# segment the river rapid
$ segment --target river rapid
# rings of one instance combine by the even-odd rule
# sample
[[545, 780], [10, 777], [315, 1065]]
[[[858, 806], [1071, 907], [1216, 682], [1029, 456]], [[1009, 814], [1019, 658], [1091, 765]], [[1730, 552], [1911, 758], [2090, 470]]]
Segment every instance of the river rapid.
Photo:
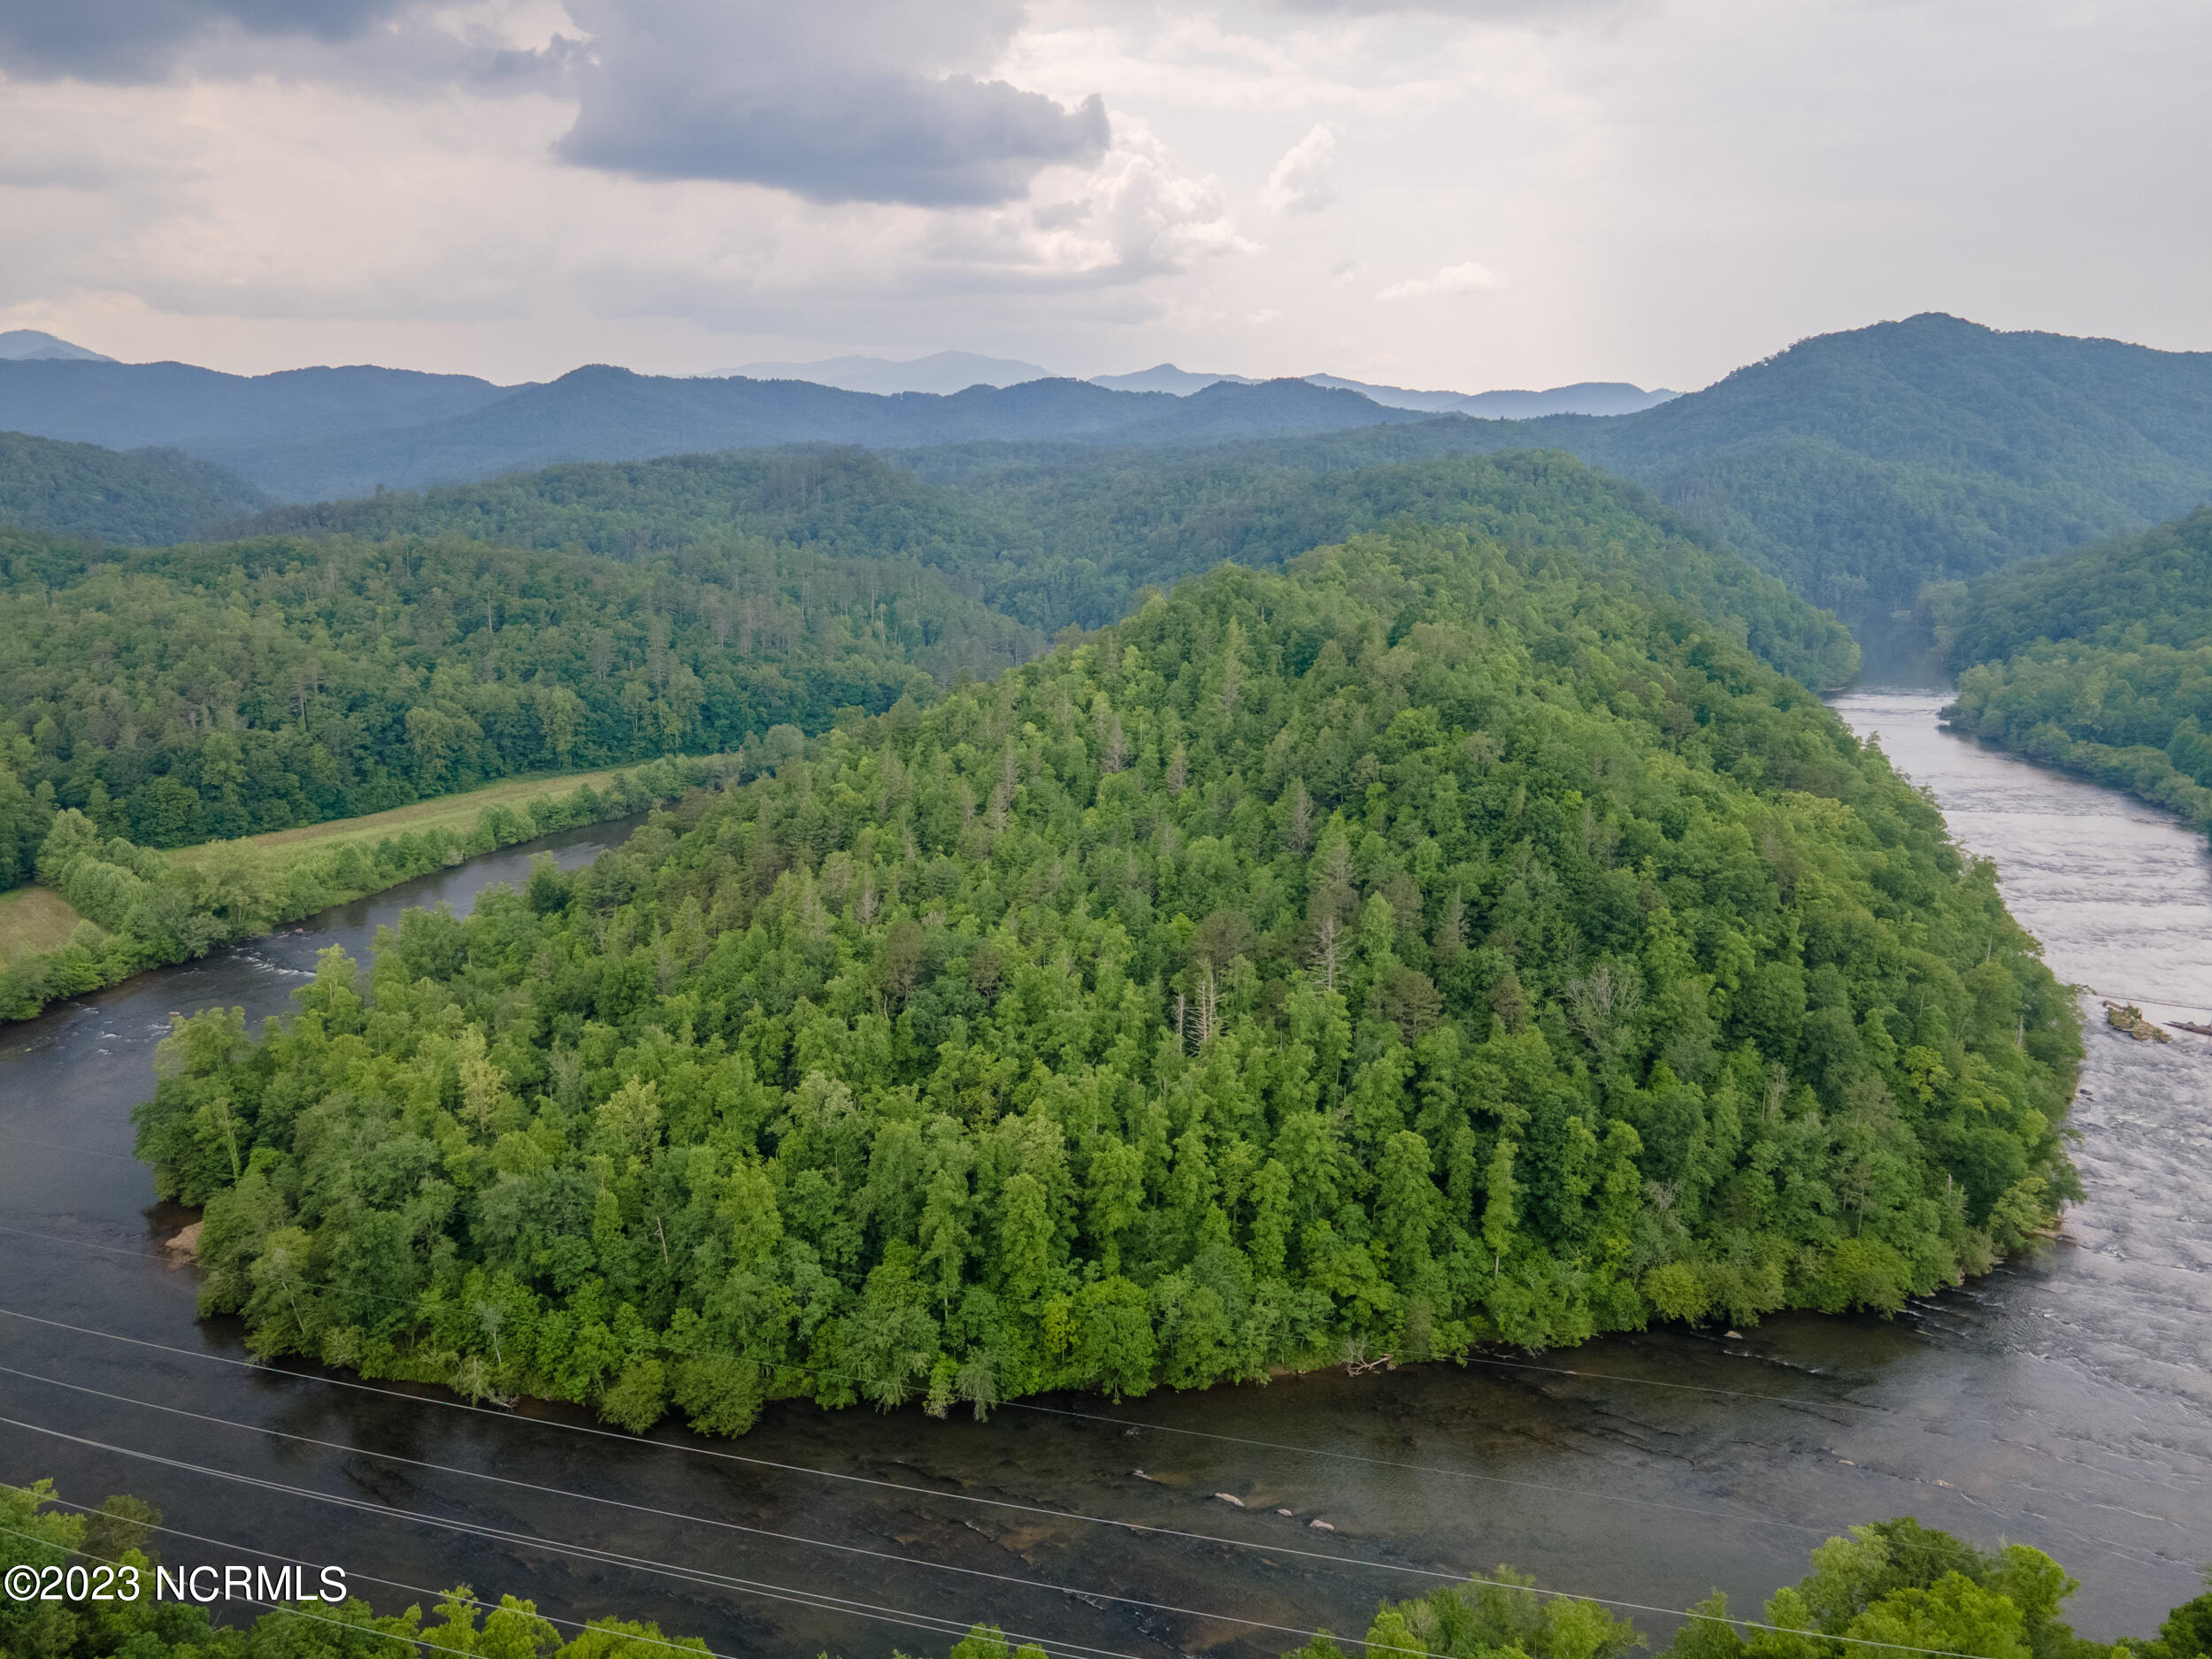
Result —
[[[1845, 1525], [1908, 1512], [1986, 1544], [2024, 1540], [2051, 1551], [2084, 1582], [2071, 1611], [2084, 1634], [2146, 1633], [2200, 1586], [2212, 1522], [2212, 1039], [2139, 1044], [2094, 1022], [2075, 1122], [2087, 1196], [2055, 1242], [1892, 1320], [1785, 1317], [1741, 1335], [1663, 1330], [1515, 1362], [1321, 1376], [1120, 1403], [1059, 1396], [971, 1419], [779, 1406], [741, 1442], [703, 1442], [668, 1424], [645, 1441], [595, 1432], [588, 1416], [531, 1402], [507, 1414], [348, 1386], [310, 1369], [247, 1368], [235, 1321], [196, 1322], [193, 1275], [162, 1255], [182, 1217], [156, 1203], [128, 1125], [170, 1011], [237, 1004], [254, 1020], [280, 1010], [332, 940], [358, 955], [404, 904], [453, 902], [523, 873], [532, 847], [501, 852], [208, 961], [150, 975], [0, 1033], [0, 1308], [83, 1328], [0, 1319], [0, 1479], [54, 1475], [66, 1497], [138, 1492], [206, 1542], [160, 1540], [172, 1563], [296, 1557], [346, 1567], [354, 1587], [388, 1611], [453, 1583], [531, 1596], [552, 1617], [649, 1616], [727, 1655], [943, 1653], [952, 1627], [987, 1618], [1070, 1654], [1280, 1654], [1317, 1624], [1357, 1636], [1378, 1601], [1509, 1562], [1554, 1586], [1665, 1610], [1724, 1587], [1742, 1612], [1804, 1571], [1807, 1549]], [[1836, 706], [1939, 800], [1962, 842], [1998, 862], [2008, 899], [2062, 978], [2139, 1001], [2153, 1016], [2212, 1013], [2212, 864], [2200, 840], [2141, 805], [1940, 733], [1936, 694], [1863, 693]], [[611, 825], [545, 842], [572, 864], [620, 836]]]

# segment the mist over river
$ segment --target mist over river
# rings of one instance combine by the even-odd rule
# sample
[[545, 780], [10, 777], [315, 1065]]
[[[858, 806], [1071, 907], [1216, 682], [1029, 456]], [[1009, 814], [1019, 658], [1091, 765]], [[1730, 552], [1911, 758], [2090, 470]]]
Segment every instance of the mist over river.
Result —
[[[303, 1370], [248, 1369], [236, 1321], [196, 1322], [194, 1276], [161, 1250], [184, 1217], [157, 1204], [128, 1125], [170, 1013], [223, 1004], [276, 1014], [334, 939], [358, 956], [405, 904], [454, 903], [523, 873], [534, 846], [507, 849], [207, 961], [157, 972], [0, 1032], [0, 1308], [177, 1350], [0, 1316], [0, 1479], [53, 1475], [72, 1499], [136, 1491], [208, 1543], [160, 1540], [170, 1563], [253, 1561], [252, 1550], [342, 1565], [383, 1611], [455, 1583], [529, 1596], [554, 1617], [646, 1616], [728, 1655], [943, 1653], [950, 1625], [987, 1618], [1068, 1653], [1278, 1655], [1317, 1624], [1357, 1636], [1377, 1601], [1508, 1561], [1555, 1587], [1669, 1609], [1723, 1586], [1743, 1612], [1803, 1572], [1807, 1549], [1844, 1525], [1907, 1512], [1990, 1546], [2003, 1538], [2047, 1548], [2084, 1581], [2071, 1610], [2084, 1634], [2146, 1633], [2200, 1586], [2212, 1526], [2212, 1038], [2141, 1044], [2105, 1027], [2093, 995], [2075, 1151], [2088, 1194], [2056, 1242], [1893, 1320], [1783, 1317], [1742, 1335], [1665, 1330], [1520, 1361], [1306, 1378], [1122, 1403], [1057, 1396], [970, 1419], [778, 1406], [741, 1442], [588, 1433], [588, 1415], [534, 1402], [498, 1414], [333, 1385]], [[2212, 1014], [2212, 864], [2202, 840], [2139, 803], [1943, 734], [1934, 693], [1856, 693], [1836, 707], [1938, 799], [1963, 844], [1997, 861], [2008, 899], [2062, 978], [2142, 1003], [2151, 1017]], [[541, 842], [573, 864], [626, 833], [614, 824]], [[394, 1509], [528, 1538], [442, 1532]]]

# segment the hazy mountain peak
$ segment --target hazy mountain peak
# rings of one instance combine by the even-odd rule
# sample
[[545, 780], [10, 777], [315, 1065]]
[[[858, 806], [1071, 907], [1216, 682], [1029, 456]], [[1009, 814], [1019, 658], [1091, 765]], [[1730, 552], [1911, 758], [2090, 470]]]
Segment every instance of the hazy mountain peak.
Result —
[[1205, 373], [1185, 371], [1171, 363], [1163, 363], [1148, 369], [1123, 374], [1092, 376], [1091, 384], [1119, 391], [1165, 392], [1179, 396], [1188, 396], [1221, 382], [1245, 385], [1256, 383], [1254, 378], [1228, 373]]
[[1490, 419], [1528, 419], [1563, 414], [1611, 416], [1636, 413], [1677, 398], [1680, 394], [1666, 388], [1644, 389], [1627, 382], [1581, 382], [1541, 390], [1501, 389], [1470, 395], [1451, 406], [1457, 412]]
[[714, 372], [710, 377], [803, 380], [847, 390], [879, 394], [910, 392], [951, 394], [979, 384], [999, 388], [1052, 378], [1051, 371], [1034, 364], [956, 350], [944, 350], [907, 361], [861, 355], [850, 355], [807, 362], [762, 361]]
[[27, 328], [0, 332], [0, 360], [73, 360], [113, 362], [117, 359], [77, 345], [44, 332]]

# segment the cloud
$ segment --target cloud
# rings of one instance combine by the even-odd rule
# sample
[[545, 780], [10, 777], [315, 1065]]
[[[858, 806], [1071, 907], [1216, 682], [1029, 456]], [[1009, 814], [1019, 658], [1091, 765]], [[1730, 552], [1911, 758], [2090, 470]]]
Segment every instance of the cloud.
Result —
[[420, 101], [455, 89], [501, 96], [561, 90], [578, 57], [580, 42], [541, 27], [533, 39], [517, 39], [511, 30], [534, 22], [528, 12], [496, 0], [464, 0], [457, 7], [429, 0], [0, 0], [0, 70], [19, 85], [75, 81], [131, 88], [201, 81], [237, 82], [265, 76], [288, 83], [359, 88], [386, 97]]
[[127, 84], [165, 80], [189, 52], [234, 42], [292, 39], [333, 43], [356, 40], [403, 10], [410, 0], [0, 0], [0, 61], [12, 75], [35, 80], [65, 78]]
[[949, 9], [910, 0], [863, 0], [833, 7], [794, 6], [786, 0], [568, 0], [571, 15], [592, 35], [588, 58], [575, 76], [580, 111], [557, 152], [570, 164], [653, 179], [710, 180], [769, 185], [816, 203], [876, 202], [939, 207], [995, 205], [1022, 197], [1043, 168], [1096, 164], [1112, 137], [1102, 101], [1094, 95], [1073, 105], [976, 73], [995, 63], [1022, 20], [1019, 8], [989, 1]]
[[1318, 123], [1282, 157], [1270, 174], [1263, 193], [1263, 201], [1271, 211], [1286, 216], [1315, 213], [1336, 201], [1333, 170], [1335, 140], [1327, 126]]
[[1440, 269], [1430, 278], [1400, 281], [1380, 290], [1376, 296], [1378, 300], [1387, 301], [1469, 294], [1502, 288], [1503, 279], [1479, 264], [1471, 261]]

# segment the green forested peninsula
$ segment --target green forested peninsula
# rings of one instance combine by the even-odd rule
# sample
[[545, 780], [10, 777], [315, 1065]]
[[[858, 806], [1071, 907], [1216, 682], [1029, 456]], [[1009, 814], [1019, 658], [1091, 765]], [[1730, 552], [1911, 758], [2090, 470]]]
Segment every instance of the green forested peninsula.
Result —
[[856, 559], [728, 537], [717, 546], [626, 565], [580, 552], [521, 551], [442, 538], [295, 537], [134, 551], [0, 530], [0, 888], [28, 879], [54, 810], [79, 809], [105, 834], [161, 849], [377, 811], [536, 770], [601, 768], [672, 753], [733, 751], [780, 725], [821, 730], [841, 706], [887, 707], [919, 673], [988, 672], [1042, 649], [1042, 638], [964, 595], [938, 571], [898, 557]]
[[2212, 506], [2141, 535], [1993, 574], [1945, 599], [1951, 663], [1958, 676], [1957, 700], [1946, 714], [1960, 730], [2127, 790], [2212, 830]]
[[1331, 465], [1325, 439], [1310, 456], [1297, 443], [1173, 453], [999, 445], [902, 457], [904, 467], [865, 450], [817, 447], [568, 465], [427, 492], [273, 511], [259, 522], [271, 532], [384, 536], [454, 534], [536, 548], [578, 547], [629, 560], [749, 535], [847, 556], [910, 557], [949, 573], [1005, 614], [1040, 630], [1101, 626], [1123, 616], [1147, 586], [1168, 585], [1225, 561], [1269, 567], [1295, 554], [1407, 515], [1425, 523], [1468, 524], [1492, 536], [1570, 549], [1593, 568], [1633, 570], [1711, 620], [1733, 619], [1762, 659], [1818, 688], [1842, 684], [1857, 667], [1857, 651], [1844, 628], [1638, 489], [1552, 450]]
[[949, 1408], [1055, 1387], [1187, 1387], [1353, 1356], [1448, 1356], [1481, 1340], [1561, 1345], [1655, 1318], [1749, 1320], [1784, 1306], [1880, 1308], [1989, 1264], [2076, 1187], [2057, 1137], [2079, 1050], [2072, 1005], [1932, 808], [1815, 699], [1699, 618], [1620, 573], [1461, 532], [1401, 528], [1305, 556], [1278, 575], [1225, 567], [1033, 664], [840, 727], [773, 778], [692, 803], [573, 877], [546, 866], [465, 920], [412, 911], [365, 975], [333, 951], [288, 1026], [255, 1040], [220, 1010], [180, 1023], [139, 1125], [164, 1194], [205, 1206], [203, 1307], [244, 1313], [257, 1348], [493, 1393], [567, 1397], [641, 1429], [674, 1406], [705, 1431], [740, 1432], [770, 1396]]

